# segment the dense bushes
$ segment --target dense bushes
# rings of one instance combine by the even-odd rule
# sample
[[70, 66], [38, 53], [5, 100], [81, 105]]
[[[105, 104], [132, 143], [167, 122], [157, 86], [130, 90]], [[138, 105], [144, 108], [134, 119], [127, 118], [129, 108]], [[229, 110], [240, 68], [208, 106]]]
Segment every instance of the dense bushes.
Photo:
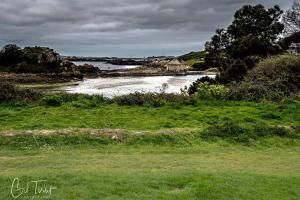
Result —
[[296, 132], [296, 129], [289, 129], [282, 127], [274, 126], [260, 125], [256, 124], [255, 126], [248, 128], [250, 127], [243, 127], [233, 122], [229, 121], [224, 123], [213, 125], [209, 127], [201, 134], [201, 138], [204, 139], [209, 140], [218, 139], [224, 139], [229, 140], [234, 142], [249, 143], [259, 139], [261, 137], [268, 137], [275, 136], [291, 138], [299, 138], [300, 134]]
[[141, 106], [145, 105], [146, 106], [159, 107], [163, 106], [167, 104], [181, 104], [190, 105], [196, 103], [196, 99], [184, 94], [177, 94], [155, 93], [134, 93], [126, 95], [113, 97], [114, 98], [107, 98], [100, 95], [69, 94], [65, 93], [63, 94], [50, 94], [43, 97], [40, 101], [40, 105], [47, 106], [60, 106], [66, 104], [76, 107], [80, 107], [87, 108], [94, 107], [105, 104], [116, 104], [122, 106]]
[[61, 106], [62, 102], [63, 102], [61, 96], [57, 95], [53, 95], [49, 96], [46, 96], [41, 99], [41, 105], [50, 106]]
[[21, 48], [13, 44], [9, 45], [6, 45], [0, 52], [0, 66], [9, 66], [14, 65], [22, 61], [22, 59], [23, 53]]
[[161, 93], [134, 93], [132, 94], [115, 97], [111, 100], [119, 105], [148, 105], [156, 107], [159, 107], [169, 103], [192, 104], [192, 101], [190, 97], [185, 95]]
[[45, 95], [40, 101], [40, 105], [47, 106], [60, 106], [63, 104], [70, 104], [70, 105], [78, 108], [82, 107], [84, 108], [95, 107], [104, 103], [109, 103], [113, 102], [111, 100], [100, 95], [94, 95], [74, 94], [62, 93], [60, 94], [53, 94]]
[[194, 95], [199, 99], [204, 100], [211, 100], [215, 99], [220, 100], [224, 100], [227, 98], [229, 91], [224, 85], [214, 84], [210, 84], [207, 82], [203, 83], [199, 83], [197, 87], [197, 91]]
[[190, 96], [196, 93], [197, 91], [197, 89], [198, 85], [202, 83], [217, 84], [217, 81], [214, 79], [207, 76], [204, 77], [199, 79], [191, 84], [189, 88], [186, 88], [186, 91]]
[[39, 99], [41, 95], [37, 92], [35, 92], [31, 90], [26, 90], [20, 89], [10, 84], [6, 83], [0, 83], [0, 102], [20, 101], [30, 101]]
[[299, 92], [300, 86], [300, 57], [293, 55], [280, 55], [282, 56], [271, 57], [264, 60], [259, 63], [253, 70], [249, 71], [247, 75], [243, 81], [230, 85], [230, 94], [229, 99], [236, 100], [279, 100], [283, 98]]
[[206, 70], [210, 68], [209, 65], [205, 64], [207, 63], [201, 62], [197, 62], [193, 64], [192, 67], [193, 69], [200, 70]]
[[[284, 54], [278, 56], [270, 57], [260, 62], [251, 70], [247, 74], [243, 80], [223, 86], [217, 83], [220, 81], [217, 76], [217, 80], [205, 77], [194, 82], [187, 91], [189, 95], [196, 95], [201, 99], [235, 100], [259, 101], [263, 100], [276, 101], [291, 97], [299, 97], [300, 81], [300, 56]], [[232, 72], [229, 74], [235, 74]], [[228, 80], [231, 78], [225, 78]], [[236, 76], [238, 76], [237, 71]]]

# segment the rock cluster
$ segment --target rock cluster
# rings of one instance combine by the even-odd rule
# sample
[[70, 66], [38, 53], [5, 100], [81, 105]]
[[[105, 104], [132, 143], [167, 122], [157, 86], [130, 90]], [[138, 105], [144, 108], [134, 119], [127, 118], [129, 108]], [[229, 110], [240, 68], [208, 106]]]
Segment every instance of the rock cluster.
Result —
[[99, 68], [92, 66], [94, 65], [87, 64], [83, 64], [85, 65], [80, 65], [76, 67], [80, 72], [81, 73], [85, 75], [90, 75], [94, 74], [95, 75], [99, 72], [100, 72]]
[[77, 78], [82, 77], [82, 73], [81, 72], [76, 65], [71, 62], [62, 59], [60, 55], [52, 49], [45, 47], [26, 47], [22, 49], [16, 45], [10, 44], [4, 47], [0, 52], [0, 67], [1, 71], [11, 72], [18, 73], [24, 73], [47, 74], [54, 74], [71, 77], [73, 76]]

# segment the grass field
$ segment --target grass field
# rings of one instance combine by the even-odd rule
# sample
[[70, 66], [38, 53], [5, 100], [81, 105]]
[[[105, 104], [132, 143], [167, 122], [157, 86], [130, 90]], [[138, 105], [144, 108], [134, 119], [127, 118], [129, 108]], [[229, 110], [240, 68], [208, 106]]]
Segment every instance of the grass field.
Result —
[[77, 103], [68, 103], [58, 107], [53, 107], [41, 106], [37, 103], [26, 105], [16, 106], [0, 105], [0, 120], [1, 122], [0, 131], [15, 130], [52, 129], [77, 128], [94, 128], [98, 129], [105, 128], [113, 128], [135, 130], [156, 130], [166, 128], [200, 128], [229, 120], [245, 126], [252, 126], [255, 124], [261, 124], [287, 126], [295, 126], [300, 124], [300, 117], [299, 113], [300, 103], [296, 102], [278, 103], [261, 103], [239, 102], [223, 102], [204, 102], [200, 103], [196, 106], [178, 105], [168, 105], [157, 108], [145, 106], [120, 106], [113, 104], [102, 104], [90, 106], [89, 102]]
[[[95, 147], [83, 146], [71, 147], [48, 147], [28, 149], [13, 149], [2, 148], [0, 152], [0, 199], [11, 199], [10, 187], [14, 178], [19, 178], [21, 187], [28, 181], [37, 180], [47, 180], [49, 184], [58, 188], [52, 192], [51, 199], [213, 199], [281, 199], [300, 199], [300, 146], [265, 147], [248, 147], [224, 143], [203, 143], [195, 146], [143, 145], [126, 146], [118, 145], [112, 145]], [[34, 196], [32, 192], [28, 194]]]
[[[262, 138], [252, 144], [242, 144], [220, 139], [209, 141], [204, 140], [198, 137], [205, 128], [226, 121], [234, 121], [244, 127], [249, 127], [259, 124], [267, 126], [299, 127], [299, 102], [269, 103], [223, 102], [202, 102], [195, 106], [179, 105], [168, 105], [157, 108], [146, 106], [120, 106], [113, 104], [91, 105], [87, 103], [65, 103], [58, 107], [41, 106], [37, 102], [21, 106], [4, 104], [0, 105], [1, 134], [0, 141], [0, 199], [13, 199], [11, 192], [12, 181], [16, 178], [20, 179], [19, 186], [14, 188], [14, 194], [20, 194], [21, 190], [16, 190], [25, 187], [27, 182], [41, 180], [48, 180], [39, 186], [46, 188], [51, 186], [55, 187], [51, 195], [42, 193], [38, 195], [34, 193], [34, 187], [31, 182], [28, 194], [23, 194], [17, 199], [40, 198], [59, 199], [194, 199], [273, 199], [300, 199], [300, 150], [299, 139], [274, 136]], [[115, 129], [122, 129], [126, 134], [127, 139], [116, 140], [97, 136], [93, 137], [73, 135], [72, 128]], [[65, 135], [61, 133], [56, 135], [61, 129], [70, 131]], [[26, 130], [36, 130], [36, 132], [27, 132], [23, 135]], [[51, 134], [45, 130], [54, 130]]]

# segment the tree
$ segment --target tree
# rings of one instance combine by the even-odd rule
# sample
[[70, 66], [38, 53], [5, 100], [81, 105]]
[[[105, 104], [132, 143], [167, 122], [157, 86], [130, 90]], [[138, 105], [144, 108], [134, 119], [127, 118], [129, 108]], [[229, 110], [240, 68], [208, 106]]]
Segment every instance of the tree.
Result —
[[0, 52], [0, 65], [7, 66], [15, 65], [15, 64], [19, 63], [22, 58], [23, 54], [22, 49], [16, 45], [14, 44], [10, 44], [5, 46], [4, 47]]
[[300, 32], [300, 4], [298, 0], [294, 0], [294, 2], [292, 8], [288, 10], [284, 13], [282, 17], [282, 21], [285, 27], [284, 28], [284, 35], [287, 37], [292, 35], [293, 34]]
[[232, 44], [231, 40], [231, 36], [229, 35], [225, 29], [218, 29], [215, 34], [212, 38], [210, 42], [206, 42], [205, 47], [206, 51], [210, 53], [205, 57], [205, 61], [207, 65], [212, 66], [221, 67], [225, 67], [228, 63], [230, 59], [227, 50], [230, 46]]
[[[235, 13], [233, 23], [226, 29], [218, 29], [210, 41], [206, 43], [206, 50], [208, 53], [205, 59], [206, 63], [214, 67], [218, 67], [222, 73], [220, 79], [224, 82], [230, 77], [237, 78], [235, 80], [240, 80], [247, 71], [254, 66], [252, 63], [257, 60], [257, 57], [264, 57], [279, 53], [281, 50], [279, 46], [276, 42], [280, 34], [281, 34], [285, 26], [279, 21], [283, 12], [277, 5], [267, 10], [262, 4], [253, 6], [249, 5], [244, 6]], [[251, 66], [246, 64], [251, 62]], [[248, 62], [248, 61], [252, 59], [252, 61]], [[238, 76], [237, 73], [241, 73]], [[241, 69], [237, 68], [241, 67]]]

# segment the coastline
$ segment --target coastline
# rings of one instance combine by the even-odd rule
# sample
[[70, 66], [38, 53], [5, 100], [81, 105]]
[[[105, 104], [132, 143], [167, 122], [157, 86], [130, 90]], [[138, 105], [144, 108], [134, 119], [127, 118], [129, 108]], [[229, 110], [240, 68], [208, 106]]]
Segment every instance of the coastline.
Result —
[[216, 75], [216, 73], [209, 72], [203, 71], [195, 71], [177, 72], [145, 72], [141, 71], [141, 72], [121, 71], [117, 71], [109, 72], [111, 71], [106, 71], [98, 74], [99, 77], [134, 77], [157, 76], [178, 76], [197, 75]]
[[115, 70], [111, 71], [102, 71], [95, 73], [84, 74], [81, 76], [74, 76], [62, 73], [63, 74], [41, 74], [43, 73], [38, 74], [24, 73], [16, 73], [0, 72], [0, 82], [7, 82], [16, 83], [20, 85], [25, 84], [25, 85], [30, 84], [51, 84], [76, 82], [81, 81], [85, 78], [95, 78], [126, 77], [140, 77], [171, 76], [176, 76], [199, 75], [216, 75], [219, 73], [208, 71], [194, 71], [172, 72], [147, 71], [141, 70]]

